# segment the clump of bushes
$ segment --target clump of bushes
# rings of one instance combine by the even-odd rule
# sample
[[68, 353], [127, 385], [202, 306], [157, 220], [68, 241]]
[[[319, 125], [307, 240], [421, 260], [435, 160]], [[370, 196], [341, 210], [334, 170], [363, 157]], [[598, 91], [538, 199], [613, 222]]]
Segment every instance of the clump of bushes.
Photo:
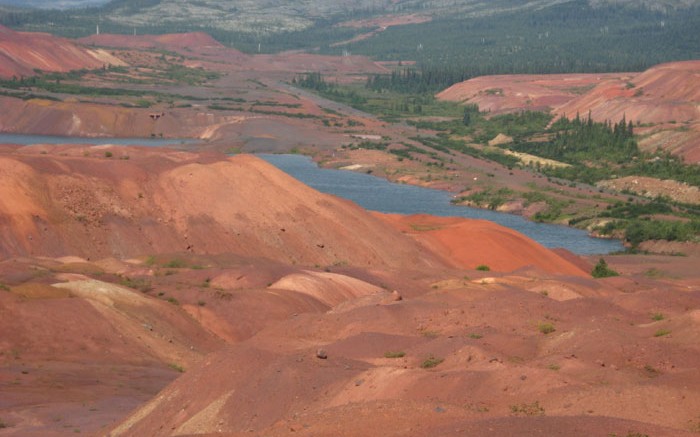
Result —
[[594, 278], [603, 278], [610, 277], [619, 276], [619, 273], [609, 267], [604, 259], [600, 258], [598, 262], [595, 266], [591, 273]]

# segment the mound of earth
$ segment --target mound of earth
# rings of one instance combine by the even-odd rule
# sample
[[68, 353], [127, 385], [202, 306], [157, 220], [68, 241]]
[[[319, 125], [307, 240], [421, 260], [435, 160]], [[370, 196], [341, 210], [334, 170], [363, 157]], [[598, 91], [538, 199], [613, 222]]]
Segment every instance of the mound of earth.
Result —
[[[698, 424], [697, 409], [700, 405], [700, 376], [695, 364], [700, 355], [697, 343], [700, 329], [694, 309], [700, 296], [684, 287], [639, 278], [636, 291], [626, 290], [632, 280], [604, 281], [581, 279], [569, 283], [580, 291], [578, 299], [550, 299], [547, 294], [525, 289], [538, 281], [528, 278], [513, 278], [506, 282], [463, 281], [458, 287], [435, 289], [421, 279], [422, 293], [409, 299], [385, 303], [371, 302], [323, 314], [300, 314], [266, 327], [248, 339], [215, 352], [110, 431], [109, 435], [290, 435], [462, 435], [497, 430], [507, 435], [626, 435], [631, 432], [659, 436], [689, 436]], [[458, 270], [442, 279], [460, 282]], [[652, 312], [662, 312], [667, 320], [651, 320]]]
[[[621, 74], [552, 74], [548, 75], [501, 75], [477, 77], [454, 85], [437, 94], [438, 99], [473, 104], [477, 104], [480, 110], [496, 113], [523, 110], [533, 110], [546, 111], [560, 106], [574, 99], [579, 95], [593, 88], [602, 81], [619, 78]], [[629, 77], [626, 73], [623, 77]]]
[[607, 80], [588, 92], [556, 108], [556, 114], [572, 117], [577, 113], [584, 114], [590, 113], [593, 119], [599, 121], [611, 120], [616, 122], [624, 116], [627, 120], [643, 123], [665, 123], [673, 121], [682, 123], [697, 122], [699, 117], [697, 107], [700, 102], [700, 90], [697, 84], [700, 79], [700, 61], [687, 61], [662, 64], [630, 77]]
[[0, 25], [0, 77], [7, 78], [29, 76], [34, 75], [36, 70], [56, 72], [66, 72], [71, 70], [100, 68], [111, 65], [118, 66], [127, 65], [121, 60], [101, 49], [91, 49], [80, 46], [69, 40], [42, 33], [33, 33], [17, 32]]
[[554, 274], [563, 274], [579, 276], [588, 276], [583, 270], [554, 252], [548, 250], [521, 234], [486, 220], [466, 220], [458, 218], [437, 217], [422, 215], [401, 216], [397, 215], [378, 215], [402, 232], [411, 236], [435, 253], [440, 254], [453, 266], [472, 270], [483, 264], [493, 270], [507, 272], [527, 267], [533, 267]]
[[[141, 137], [190, 138], [199, 137], [206, 138], [213, 135], [222, 127], [239, 124], [255, 117], [240, 115], [229, 115], [215, 114], [211, 111], [201, 110], [196, 112], [180, 108], [134, 108], [111, 104], [80, 103], [71, 101], [57, 101], [41, 99], [22, 100], [18, 98], [0, 97], [0, 102], [7, 111], [0, 120], [0, 132], [29, 133], [36, 135], [76, 136], [93, 137]], [[151, 117], [154, 113], [159, 117]]]
[[[368, 213], [352, 203], [314, 191], [254, 156], [110, 146], [87, 147], [35, 145], [0, 149], [0, 285], [0, 414], [5, 434], [55, 436], [78, 433], [109, 435], [377, 435], [461, 435], [495, 430], [507, 434], [625, 435], [628, 431], [659, 436], [687, 436], [700, 425], [700, 375], [696, 364], [700, 358], [700, 281], [680, 270], [655, 270], [631, 258], [607, 259], [623, 276], [601, 280], [591, 279], [587, 262], [567, 253], [554, 253], [515, 232], [484, 221]], [[475, 270], [481, 264], [490, 266], [490, 273]], [[690, 254], [683, 267], [698, 261]]]
[[655, 151], [660, 148], [681, 156], [688, 162], [700, 163], [700, 113], [697, 108], [700, 101], [700, 90], [697, 85], [700, 78], [700, 61], [694, 60], [660, 64], [641, 73], [522, 75], [503, 75], [478, 77], [454, 85], [436, 95], [440, 99], [478, 105], [480, 110], [496, 113], [526, 110], [553, 111], [556, 117], [590, 116], [597, 121], [610, 121], [617, 122], [623, 118], [641, 125], [636, 132], [645, 135], [640, 141], [640, 148], [649, 151]]
[[53, 256], [78, 255], [87, 258], [114, 256], [121, 258], [139, 255], [185, 251], [196, 253], [232, 253], [314, 265], [345, 264], [367, 266], [397, 266], [413, 263], [430, 265], [437, 259], [384, 222], [351, 203], [310, 189], [264, 161], [246, 154], [226, 159], [223, 155], [203, 155], [99, 146], [90, 148], [26, 147], [0, 156], [0, 166], [4, 175], [0, 189], [0, 219], [3, 225], [0, 235], [0, 253], [5, 257], [37, 254]]
[[133, 35], [105, 34], [93, 35], [79, 39], [79, 42], [86, 45], [93, 45], [105, 47], [136, 48], [141, 49], [145, 48], [178, 49], [189, 48], [193, 49], [214, 48], [221, 48], [225, 47], [209, 35], [202, 32], [190, 32], [185, 33], [154, 35]]

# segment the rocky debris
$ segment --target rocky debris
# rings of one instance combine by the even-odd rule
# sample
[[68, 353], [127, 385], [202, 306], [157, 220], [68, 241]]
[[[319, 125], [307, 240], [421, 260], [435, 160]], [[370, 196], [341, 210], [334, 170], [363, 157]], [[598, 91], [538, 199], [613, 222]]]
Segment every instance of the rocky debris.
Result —
[[317, 349], [316, 353], [316, 357], [320, 359], [324, 359], [324, 360], [328, 358], [327, 352], [325, 349], [319, 348], [321, 349]]

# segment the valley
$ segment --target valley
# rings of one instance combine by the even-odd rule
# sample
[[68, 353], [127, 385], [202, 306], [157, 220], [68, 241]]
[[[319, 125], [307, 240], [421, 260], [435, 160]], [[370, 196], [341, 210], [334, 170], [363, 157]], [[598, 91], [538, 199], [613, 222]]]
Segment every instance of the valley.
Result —
[[[599, 71], [592, 64], [540, 63], [543, 71], [529, 71], [520, 60], [538, 58], [512, 50], [543, 22], [557, 28], [576, 9], [589, 18], [573, 34], [602, 23], [618, 23], [630, 2], [601, 6], [596, 2], [352, 2], [341, 10], [333, 2], [274, 5], [263, 2], [136, 2], [120, 0], [96, 8], [55, 11], [0, 9], [0, 21], [13, 27], [0, 27], [0, 134], [60, 136], [0, 143], [0, 436], [282, 436], [424, 436], [443, 435], [692, 436], [700, 433], [700, 271], [700, 93], [700, 64], [692, 46], [677, 38], [662, 57], [649, 45], [649, 56], [620, 57]], [[403, 185], [440, 189], [457, 210], [468, 206], [581, 230], [625, 249], [618, 252], [584, 250], [574, 241], [546, 245], [493, 221], [442, 215], [435, 208], [419, 215], [363, 206], [284, 173], [280, 155], [312, 162], [339, 175], [370, 175]], [[662, 42], [694, 23], [695, 2], [648, 2], [612, 34], [636, 28]], [[498, 34], [497, 19], [509, 26], [524, 17], [532, 22], [488, 42], [471, 41], [457, 57], [449, 40], [459, 34], [448, 23], [465, 23], [460, 31]], [[445, 51], [410, 52], [394, 41], [411, 41], [420, 28], [427, 48], [444, 28]], [[473, 44], [486, 46], [471, 65], [460, 62]], [[56, 36], [35, 31], [50, 13]], [[665, 14], [669, 27], [650, 32], [656, 14]], [[223, 18], [203, 31], [196, 24], [214, 15]], [[547, 50], [575, 51], [563, 37], [561, 46], [545, 44]], [[606, 56], [586, 45], [580, 56]], [[493, 57], [506, 43], [513, 57]], [[90, 20], [104, 12], [98, 33]], [[396, 203], [414, 201], [397, 190]]]

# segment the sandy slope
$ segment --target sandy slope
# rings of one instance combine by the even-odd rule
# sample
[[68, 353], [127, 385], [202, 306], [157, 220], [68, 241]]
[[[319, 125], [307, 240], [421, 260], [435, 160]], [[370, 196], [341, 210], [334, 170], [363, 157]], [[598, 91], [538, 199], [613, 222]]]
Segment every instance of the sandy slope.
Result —
[[27, 147], [1, 156], [0, 163], [7, 177], [3, 177], [0, 218], [5, 224], [0, 232], [2, 256], [41, 254], [54, 256], [77, 255], [94, 258], [108, 256], [124, 257], [186, 250], [195, 253], [234, 253], [304, 264], [376, 266], [398, 266], [413, 262], [427, 266], [439, 263], [435, 256], [419, 248], [413, 241], [350, 202], [316, 192], [256, 157], [243, 155], [227, 158], [222, 155], [207, 155], [107, 147], [77, 148]]
[[[625, 276], [597, 281], [584, 274], [590, 265], [570, 254], [556, 254], [513, 232], [487, 222], [448, 218], [371, 214], [350, 203], [312, 190], [255, 157], [136, 148], [48, 146], [4, 147], [0, 156], [0, 237], [4, 261], [0, 263], [0, 416], [7, 435], [217, 435], [453, 435], [499, 433], [503, 435], [624, 435], [631, 431], [657, 436], [682, 436], [699, 427], [700, 281], [684, 272], [697, 258], [690, 254], [683, 267], [666, 271], [661, 258], [607, 260]], [[491, 272], [475, 271], [476, 264], [489, 264]], [[429, 359], [443, 360], [431, 368], [423, 368]]]

